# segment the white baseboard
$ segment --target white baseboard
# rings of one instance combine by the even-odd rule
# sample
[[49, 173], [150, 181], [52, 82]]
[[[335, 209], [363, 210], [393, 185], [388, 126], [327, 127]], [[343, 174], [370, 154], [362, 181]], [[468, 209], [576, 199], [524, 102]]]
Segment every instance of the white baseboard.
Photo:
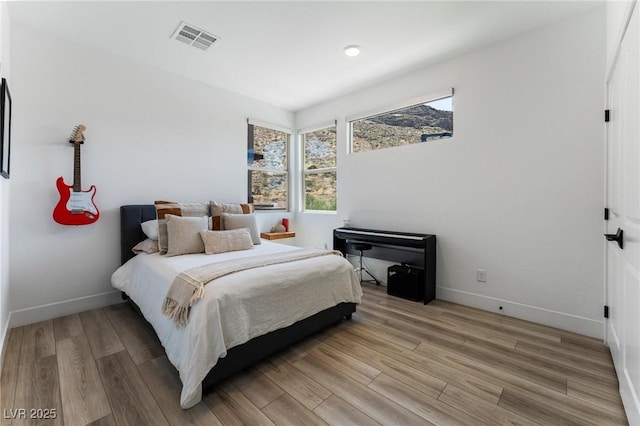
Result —
[[17, 327], [41, 321], [44, 321], [106, 306], [122, 302], [120, 291], [111, 291], [109, 292], [58, 302], [15, 311], [11, 311], [8, 323], [9, 328]]
[[[632, 380], [629, 376], [628, 372], [624, 371], [622, 375], [618, 374], [618, 377], [620, 385], [620, 394], [627, 417], [628, 425], [638, 425], [640, 421], [640, 405], [638, 405], [638, 398], [634, 391], [631, 384]], [[616, 369], [616, 373], [620, 372]]]
[[[502, 313], [507, 316], [513, 317], [561, 329], [592, 337], [599, 339], [603, 339], [603, 321], [596, 320], [519, 303], [453, 289], [444, 287], [437, 287], [436, 292], [438, 300], [439, 299], [477, 308], [491, 312], [498, 313]], [[501, 305], [503, 309], [500, 312], [498, 309]]]
[[2, 330], [2, 334], [0, 336], [0, 341], [2, 346], [0, 348], [0, 371], [2, 371], [2, 367], [4, 363], [4, 361], [7, 345], [8, 344], [9, 332], [10, 327], [9, 324], [10, 318], [10, 314], [9, 317], [6, 322], [5, 325], [4, 330]]

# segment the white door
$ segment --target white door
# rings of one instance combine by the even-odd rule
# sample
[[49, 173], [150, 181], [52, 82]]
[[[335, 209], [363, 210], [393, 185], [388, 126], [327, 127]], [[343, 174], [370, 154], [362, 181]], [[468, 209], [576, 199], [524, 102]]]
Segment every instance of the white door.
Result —
[[623, 232], [623, 246], [619, 248], [618, 241], [607, 241], [607, 302], [609, 309], [606, 334], [620, 384], [620, 390], [630, 425], [640, 425], [640, 201], [640, 13], [636, 6], [620, 47], [620, 52], [607, 85], [608, 107], [610, 111], [610, 121], [607, 126], [607, 206], [609, 210], [609, 219], [607, 223], [607, 234], [615, 235], [619, 229]]

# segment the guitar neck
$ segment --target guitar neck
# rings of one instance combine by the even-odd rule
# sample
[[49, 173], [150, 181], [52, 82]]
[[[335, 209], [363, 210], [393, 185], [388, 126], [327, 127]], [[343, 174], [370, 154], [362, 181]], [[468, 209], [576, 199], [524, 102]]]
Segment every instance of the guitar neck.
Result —
[[80, 148], [81, 142], [73, 142], [74, 146], [74, 167], [73, 190], [75, 192], [81, 192], [81, 165], [80, 152]]

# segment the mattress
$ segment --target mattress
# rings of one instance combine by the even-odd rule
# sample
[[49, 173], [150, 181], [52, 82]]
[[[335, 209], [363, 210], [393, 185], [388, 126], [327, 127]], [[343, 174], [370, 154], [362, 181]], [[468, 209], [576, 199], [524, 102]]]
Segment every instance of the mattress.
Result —
[[362, 290], [351, 264], [340, 256], [329, 255], [246, 270], [219, 278], [206, 285], [204, 297], [192, 306], [188, 323], [185, 327], [179, 327], [161, 312], [162, 303], [172, 282], [179, 272], [202, 265], [237, 258], [293, 250], [297, 247], [264, 241], [252, 249], [211, 255], [197, 254], [169, 257], [153, 254], [137, 254], [112, 274], [112, 285], [127, 294], [139, 307], [146, 320], [152, 325], [165, 349], [166, 355], [179, 372], [182, 382], [181, 407], [188, 408], [198, 403], [202, 396], [201, 382], [221, 357], [225, 357], [228, 349], [246, 342], [253, 338], [287, 326], [343, 302], [361, 303]]

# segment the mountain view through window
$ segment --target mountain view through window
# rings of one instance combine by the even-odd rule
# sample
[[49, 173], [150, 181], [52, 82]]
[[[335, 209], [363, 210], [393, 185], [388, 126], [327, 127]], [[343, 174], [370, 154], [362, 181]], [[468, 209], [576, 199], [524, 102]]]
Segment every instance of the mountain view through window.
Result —
[[428, 142], [453, 137], [453, 97], [449, 96], [427, 102], [350, 121], [352, 152], [361, 152], [411, 144]]

